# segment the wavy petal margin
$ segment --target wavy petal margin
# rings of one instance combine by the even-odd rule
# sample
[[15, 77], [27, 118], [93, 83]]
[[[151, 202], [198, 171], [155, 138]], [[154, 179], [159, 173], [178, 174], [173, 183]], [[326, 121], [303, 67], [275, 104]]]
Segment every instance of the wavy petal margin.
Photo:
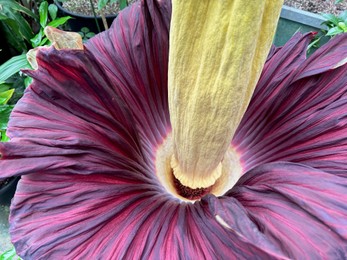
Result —
[[[170, 130], [167, 102], [168, 33], [171, 8], [169, 1], [144, 1], [121, 13], [110, 30], [98, 36], [86, 45], [84, 51], [57, 51], [49, 48], [38, 53], [39, 70], [28, 73], [35, 78], [12, 115], [9, 131], [12, 142], [0, 144], [1, 160], [1, 178], [16, 175], [22, 175], [11, 209], [10, 219], [12, 240], [19, 255], [25, 259], [156, 259], [218, 259], [249, 258], [270, 259], [309, 258], [347, 258], [347, 180], [344, 176], [342, 162], [344, 142], [337, 146], [336, 140], [342, 140], [344, 100], [343, 67], [332, 70], [336, 63], [328, 60], [331, 53], [334, 58], [338, 50], [330, 44], [321, 52], [323, 64], [320, 68], [307, 63], [303, 54], [310, 36], [295, 36], [283, 49], [273, 49], [266, 65], [254, 97], [233, 144], [241, 154], [245, 169], [250, 169], [225, 196], [218, 198], [208, 195], [193, 204], [179, 201], [167, 193], [155, 178], [154, 151]], [[312, 138], [326, 132], [332, 133], [326, 144], [322, 139]], [[284, 162], [263, 164], [276, 159], [299, 161], [303, 164]], [[280, 105], [289, 98], [295, 103], [287, 108]], [[289, 134], [301, 127], [303, 137]], [[295, 151], [305, 139], [307, 148]], [[321, 148], [325, 157], [318, 157]], [[331, 154], [327, 153], [327, 147], [331, 147]]]
[[[292, 259], [345, 259], [347, 255], [347, 179], [342, 177], [319, 170], [300, 164], [285, 162], [278, 162], [262, 165], [255, 168], [243, 176], [232, 190], [225, 195], [235, 199], [246, 208], [248, 217], [273, 246], [277, 247], [286, 256]], [[233, 228], [233, 222], [227, 222], [230, 217], [234, 218], [232, 210], [223, 214], [221, 209], [221, 217]]]
[[16, 247], [23, 258], [46, 259], [61, 257], [72, 259], [88, 257], [94, 259], [102, 258], [149, 259], [155, 258], [164, 259], [211, 259], [250, 258], [256, 256], [262, 259], [284, 259], [301, 257], [310, 258], [343, 259], [347, 256], [347, 210], [346, 179], [302, 165], [290, 163], [274, 163], [257, 167], [243, 176], [239, 182], [226, 196], [219, 198], [209, 195], [194, 204], [177, 202], [154, 186], [137, 179], [138, 174], [132, 174], [132, 181], [115, 176], [98, 174], [94, 176], [72, 175], [48, 175], [32, 174], [23, 177], [12, 208], [11, 221], [11, 231]]
[[347, 33], [334, 38], [312, 55], [310, 58], [306, 59], [306, 49], [312, 34], [301, 35], [297, 34], [284, 46], [272, 52], [265, 66], [261, 77], [248, 109], [232, 142], [240, 154], [245, 171], [264, 163], [278, 161], [287, 161], [303, 163], [331, 173], [345, 175], [347, 171], [347, 116], [347, 75], [346, 71], [347, 43]]
[[[11, 139], [10, 143], [0, 145], [0, 152], [2, 156], [0, 178], [37, 172], [66, 172], [88, 174], [96, 171], [111, 172], [119, 168], [141, 169], [137, 162], [145, 162], [147, 170], [155, 171], [152, 164], [153, 151], [170, 130], [167, 95], [168, 37], [168, 17], [170, 17], [170, 6], [167, 2], [161, 3], [149, 1], [148, 5], [137, 3], [119, 16], [112, 29], [96, 37], [88, 43], [84, 51], [44, 49], [38, 53], [37, 58], [40, 69], [26, 72], [35, 79], [12, 114], [8, 132]], [[35, 165], [30, 162], [33, 158], [37, 159]]]

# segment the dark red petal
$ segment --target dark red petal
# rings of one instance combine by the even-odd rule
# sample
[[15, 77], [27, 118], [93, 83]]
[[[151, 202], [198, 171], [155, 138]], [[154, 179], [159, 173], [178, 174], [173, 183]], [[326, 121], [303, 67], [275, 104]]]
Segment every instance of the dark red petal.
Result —
[[[193, 204], [179, 202], [166, 193], [154, 175], [154, 149], [170, 129], [167, 105], [167, 88], [166, 84], [169, 16], [170, 8], [168, 1], [144, 1], [121, 14], [111, 29], [87, 44], [85, 52], [48, 50], [38, 54], [40, 69], [31, 73], [36, 79], [14, 112], [10, 125], [11, 142], [0, 146], [2, 155], [0, 177], [24, 174], [11, 207], [11, 236], [18, 252], [23, 258], [36, 259], [119, 258], [130, 259], [188, 259], [273, 258], [346, 258], [346, 179], [302, 165], [283, 163], [260, 166], [245, 174], [235, 188], [222, 198], [208, 196]], [[260, 103], [271, 108], [251, 107], [235, 141], [245, 165], [250, 168], [277, 157], [303, 161], [334, 173], [343, 170], [343, 146], [336, 143], [342, 135], [344, 119], [338, 116], [345, 109], [343, 93], [337, 86], [341, 81], [332, 83], [325, 78], [325, 71], [331, 69], [333, 63], [324, 63], [323, 69], [306, 65], [310, 72], [306, 73], [303, 52], [308, 38], [297, 37], [287, 47], [299, 56], [286, 61], [284, 52], [274, 49], [260, 83], [264, 88], [257, 88]], [[287, 120], [294, 130], [303, 131], [302, 142], [306, 139], [309, 150], [284, 150], [294, 142], [286, 124]], [[324, 130], [316, 125], [322, 121], [329, 128], [332, 141], [328, 138], [325, 147], [323, 138], [312, 139], [311, 134], [319, 135]], [[313, 85], [316, 81], [320, 84], [327, 83], [328, 87], [314, 91]], [[255, 124], [258, 114], [266, 125], [266, 132], [261, 131], [262, 124]], [[282, 106], [288, 93], [295, 106]], [[334, 78], [343, 74], [341, 68], [333, 71]], [[306, 108], [307, 126], [300, 115]], [[318, 160], [318, 149], [322, 148], [323, 156]], [[304, 82], [293, 87], [287, 82]], [[323, 73], [317, 81], [313, 73]], [[319, 140], [317, 149], [313, 149], [315, 140]], [[274, 75], [273, 82], [264, 75]], [[317, 103], [307, 102], [317, 96]], [[274, 67], [275, 59], [282, 61]], [[340, 127], [338, 134], [334, 135], [336, 127]], [[307, 92], [301, 87], [311, 86]], [[279, 136], [271, 140], [276, 131]], [[247, 126], [254, 130], [246, 132]]]
[[86, 47], [85, 51], [77, 51], [65, 50], [57, 51], [52, 48], [40, 50], [37, 57], [39, 66], [38, 71], [27, 71], [35, 80], [16, 107], [10, 120], [8, 134], [12, 139], [10, 143], [0, 143], [0, 153], [2, 154], [0, 178], [37, 172], [72, 173], [88, 174], [97, 172], [102, 173], [110, 173], [123, 169], [136, 169], [139, 173], [153, 175], [154, 169], [153, 158], [155, 149], [170, 130], [167, 102], [168, 26], [170, 7], [167, 2], [160, 3], [149, 1], [141, 5], [138, 3], [119, 15], [111, 30], [96, 37]]
[[346, 35], [342, 34], [335, 37], [326, 44], [321, 47], [312, 55], [307, 59], [307, 62], [302, 65], [298, 70], [298, 75], [296, 80], [310, 76], [315, 75], [326, 72], [346, 63], [347, 63], [346, 57], [347, 55], [347, 44]]
[[3, 157], [0, 163], [2, 170], [1, 177], [5, 176], [31, 173], [35, 172], [76, 173], [90, 174], [96, 171], [109, 172], [126, 167], [138, 168], [137, 164], [146, 161], [137, 129], [130, 110], [119, 97], [101, 67], [88, 50], [84, 52], [58, 51], [51, 49], [38, 54], [40, 70], [29, 72], [36, 79], [16, 107], [10, 120], [8, 133], [11, 139], [10, 143], [2, 144], [0, 149]]
[[95, 56], [104, 69], [107, 76], [112, 83], [116, 86], [116, 90], [124, 102], [132, 108], [132, 113], [137, 124], [140, 124], [139, 130], [141, 134], [145, 135], [148, 140], [152, 142], [157, 142], [156, 136], [167, 132], [170, 127], [168, 108], [168, 92], [167, 83], [169, 36], [169, 27], [171, 15], [171, 1], [142, 1], [141, 5], [139, 2], [132, 8], [123, 11], [114, 24], [112, 29], [91, 39], [86, 45], [87, 47]]
[[[160, 189], [158, 185], [152, 185], [136, 179], [137, 173], [126, 173], [115, 175], [49, 175], [33, 174], [21, 177], [16, 196], [12, 204], [10, 220], [12, 241], [16, 247], [17, 253], [25, 259], [54, 259], [58, 258], [71, 259], [81, 258], [96, 259], [100, 258], [105, 259], [193, 259], [227, 259], [235, 257], [248, 257], [257, 256], [266, 258], [270, 257], [283, 256], [281, 252], [269, 243], [264, 235], [258, 230], [256, 226], [247, 216], [244, 208], [234, 199], [227, 202], [221, 202], [213, 196], [206, 197], [202, 201], [194, 204], [178, 202]], [[222, 226], [216, 219], [216, 215], [232, 209], [236, 224], [236, 230], [231, 230]]]
[[[233, 198], [237, 199], [245, 209], [248, 217], [270, 244], [280, 249], [283, 254], [292, 259], [345, 259], [347, 250], [347, 179], [299, 164], [280, 162], [260, 166], [245, 174], [231, 191], [227, 195], [233, 204]], [[220, 208], [220, 215], [232, 228], [237, 227], [235, 214], [230, 206], [230, 211]], [[230, 202], [226, 199], [226, 206]]]
[[[187, 259], [193, 256], [199, 257], [210, 256], [214, 253], [225, 256], [230, 249], [224, 245], [221, 239], [209, 234], [202, 234], [200, 226], [206, 226], [203, 210], [198, 211], [202, 215], [198, 216], [192, 204], [181, 204], [171, 198], [167, 194], [158, 192], [158, 187], [136, 180], [136, 173], [124, 173], [116, 175], [49, 175], [33, 174], [22, 177], [11, 210], [11, 234], [18, 253], [24, 258], [41, 259], [50, 259], [61, 258], [72, 259], [81, 258], [96, 259], [100, 258], [107, 259], [117, 258], [140, 259], [160, 258]], [[222, 247], [210, 247], [209, 238], [215, 238], [213, 243], [222, 245]], [[134, 177], [130, 181], [129, 175]]]
[[329, 172], [342, 173], [347, 171], [347, 138], [346, 123], [347, 105], [346, 100], [347, 82], [346, 65], [333, 69], [336, 65], [347, 56], [347, 35], [335, 38], [306, 60], [305, 56], [309, 35], [304, 36], [296, 35], [288, 44], [278, 50], [269, 58], [247, 111], [234, 138], [233, 143], [240, 153], [244, 166], [246, 170], [263, 163], [282, 160], [302, 163], [320, 168]]
[[137, 172], [123, 172], [116, 174], [77, 175], [35, 174], [23, 176], [20, 182], [14, 199], [12, 203], [10, 220], [11, 224], [11, 237], [18, 253], [25, 259], [51, 259], [60, 258], [73, 259], [86, 257], [90, 259], [102, 258], [107, 259], [137, 252], [129, 249], [132, 241], [136, 238], [135, 234], [140, 233], [142, 241], [145, 234], [150, 231], [143, 221], [147, 220], [151, 223], [156, 223], [152, 215], [157, 209], [155, 205], [156, 200], [162, 201], [166, 196], [157, 192], [158, 186], [142, 180]]
[[262, 259], [309, 258], [342, 259], [347, 249], [347, 180], [337, 176], [302, 165], [290, 163], [274, 163], [258, 167], [245, 174], [236, 186], [226, 196], [219, 198], [209, 195], [194, 204], [179, 202], [166, 193], [156, 184], [137, 179], [138, 175], [130, 172], [114, 175], [101, 174], [91, 175], [49, 175], [33, 174], [22, 177], [12, 206], [11, 221], [11, 233], [18, 252], [23, 258], [44, 259], [53, 259], [61, 257], [69, 259], [82, 258], [106, 258], [149, 259], [153, 258], [166, 259], [210, 259], [250, 258], [257, 256]]

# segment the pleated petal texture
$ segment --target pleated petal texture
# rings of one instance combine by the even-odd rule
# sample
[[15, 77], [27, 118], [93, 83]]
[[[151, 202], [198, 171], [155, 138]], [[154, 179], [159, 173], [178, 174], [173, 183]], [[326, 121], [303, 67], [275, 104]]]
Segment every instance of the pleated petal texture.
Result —
[[[112, 29], [96, 37], [86, 45], [85, 51], [57, 50], [51, 48], [40, 51], [37, 58], [40, 68], [36, 71], [27, 71], [35, 80], [16, 107], [9, 125], [9, 132], [12, 142], [0, 145], [0, 151], [4, 160], [1, 164], [3, 177], [41, 171], [49, 172], [53, 171], [65, 173], [68, 167], [71, 173], [93, 174], [96, 170], [104, 172], [112, 172], [118, 168], [135, 169], [153, 167], [153, 150], [170, 129], [168, 110], [167, 93], [168, 39], [170, 4], [149, 1], [148, 5], [142, 6], [138, 3], [119, 16]], [[37, 156], [35, 165], [27, 162]], [[137, 165], [143, 161], [144, 165]], [[85, 163], [80, 163], [82, 158]]]
[[[243, 175], [236, 186], [225, 195], [238, 201], [247, 210], [247, 217], [257, 226], [256, 230], [262, 234], [272, 246], [278, 248], [283, 255], [291, 259], [345, 259], [347, 255], [347, 178], [335, 175], [300, 164], [285, 162], [278, 162], [261, 165]], [[228, 223], [229, 216], [234, 221], [234, 214], [231, 210], [220, 216]]]
[[167, 98], [168, 40], [171, 8], [170, 1], [142, 1], [123, 11], [115, 21], [111, 29], [97, 36], [87, 43], [83, 51], [43, 49], [37, 53], [39, 70], [26, 72], [35, 79], [14, 110], [9, 125], [10, 143], [0, 143], [0, 178], [22, 175], [11, 206], [10, 233], [18, 254], [24, 259], [295, 259], [347, 259], [347, 209], [346, 146], [345, 104], [346, 68], [340, 59], [346, 55], [346, 36], [337, 37], [309, 58], [305, 59], [305, 50], [311, 36], [297, 34], [285, 47], [272, 49], [249, 107], [232, 143], [241, 157], [244, 172], [237, 184], [222, 197], [208, 195], [193, 203], [183, 202], [173, 197], [161, 185], [156, 175], [155, 158], [157, 148], [171, 131]]
[[284, 161], [297, 162], [312, 166], [329, 172], [346, 176], [347, 172], [347, 79], [346, 66], [347, 48], [347, 34], [339, 35], [320, 48], [310, 57], [306, 59], [306, 48], [313, 34], [302, 35], [298, 33], [284, 46], [271, 51], [247, 111], [232, 142], [240, 154], [245, 171], [265, 162]]
[[[41, 49], [37, 56], [39, 70], [25, 72], [35, 79], [12, 113], [8, 132], [12, 142], [0, 144], [1, 159], [0, 164], [1, 171], [0, 178], [18, 175], [22, 175], [22, 179], [11, 207], [11, 237], [18, 253], [26, 259], [43, 259], [65, 255], [69, 258], [76, 256], [76, 251], [85, 256], [111, 257], [113, 242], [109, 242], [109, 249], [102, 246], [100, 250], [86, 249], [83, 236], [74, 245], [71, 241], [78, 234], [73, 231], [52, 232], [59, 227], [52, 225], [53, 216], [69, 227], [73, 224], [67, 220], [84, 225], [81, 216], [74, 220], [71, 215], [74, 209], [67, 205], [80, 204], [80, 199], [93, 193], [93, 189], [76, 191], [83, 186], [73, 188], [73, 180], [84, 177], [94, 181], [92, 186], [105, 195], [98, 183], [105, 179], [107, 183], [123, 183], [140, 190], [139, 184], [154, 186], [156, 191], [163, 191], [155, 175], [155, 149], [170, 130], [167, 99], [168, 32], [171, 8], [169, 2], [149, 1], [141, 4], [137, 3], [119, 15], [111, 30], [99, 35], [86, 45], [84, 51], [58, 50], [51, 48]], [[62, 192], [63, 187], [71, 187], [69, 198], [58, 200], [60, 216], [54, 214], [54, 202], [48, 202], [51, 195]], [[44, 192], [45, 184], [41, 181], [47, 178], [62, 180], [63, 186], [51, 186]], [[20, 197], [31, 200], [30, 206], [18, 202]], [[127, 207], [119, 201], [114, 201], [110, 207]], [[94, 246], [99, 245], [104, 238], [92, 240]], [[101, 205], [96, 197], [86, 201], [95, 201], [97, 208]], [[24, 185], [32, 179], [39, 179], [34, 184]], [[41, 196], [34, 193], [35, 185], [39, 188]], [[59, 236], [68, 237], [68, 241], [62, 242]], [[116, 189], [115, 194], [123, 193], [114, 186], [110, 186]], [[48, 240], [56, 243], [46, 241], [47, 234], [53, 234]], [[33, 218], [39, 226], [32, 225]], [[104, 213], [99, 213], [94, 217], [99, 217]], [[102, 46], [101, 50], [93, 46]], [[107, 64], [107, 57], [112, 64]], [[87, 206], [81, 211], [88, 211]], [[118, 197], [123, 201], [125, 197]]]

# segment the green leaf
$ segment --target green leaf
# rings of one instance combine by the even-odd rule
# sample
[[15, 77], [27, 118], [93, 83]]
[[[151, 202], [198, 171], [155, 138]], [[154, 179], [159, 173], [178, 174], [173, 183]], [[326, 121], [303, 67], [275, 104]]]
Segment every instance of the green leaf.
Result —
[[94, 32], [90, 32], [86, 34], [85, 37], [89, 39], [95, 36], [95, 33]]
[[344, 31], [342, 32], [347, 32], [347, 27], [345, 23], [343, 22], [339, 22], [338, 25], [338, 27], [342, 29]]
[[30, 39], [34, 36], [34, 34], [31, 27], [28, 22], [21, 14], [17, 12], [13, 12], [13, 10], [8, 10], [8, 8], [4, 8], [3, 10], [6, 14], [8, 18], [8, 20], [1, 20], [14, 30], [17, 35], [17, 38], [23, 38], [30, 43]]
[[33, 79], [32, 78], [28, 76], [29, 77], [25, 77], [24, 81], [25, 87], [26, 88], [31, 84]]
[[11, 19], [8, 19], [0, 23], [2, 23], [3, 34], [7, 36], [6, 37], [7, 43], [17, 50], [19, 52], [27, 51], [27, 46], [22, 36], [19, 31], [19, 28], [17, 23]]
[[11, 88], [11, 84], [3, 83], [1, 84], [0, 85], [0, 92], [3, 92], [9, 90]]
[[340, 21], [337, 16], [333, 15], [334, 14], [323, 13], [320, 15], [324, 17], [322, 18], [324, 18], [328, 21], [336, 25], [340, 22]]
[[339, 16], [339, 17], [341, 20], [342, 21], [346, 23], [347, 23], [347, 11], [344, 11], [340, 13]]
[[19, 30], [22, 36], [23, 35], [27, 40], [31, 38], [34, 34], [31, 27], [27, 21], [26, 19], [21, 16], [16, 16], [15, 22], [19, 25]]
[[[0, 260], [17, 260], [18, 258], [18, 260], [22, 259], [18, 256], [17, 255], [14, 246], [13, 248], [5, 252], [0, 255]], [[4, 142], [3, 139], [3, 132], [4, 132], [5, 135], [5, 131], [3, 131], [1, 131], [1, 141]]]
[[338, 4], [344, 1], [342, 0], [336, 0], [335, 3], [336, 4]]
[[[6, 142], [10, 140], [10, 139], [6, 134], [6, 130], [0, 130], [0, 142]], [[5, 258], [1, 258], [4, 256], [2, 255], [4, 254], [0, 255], [0, 260], [3, 259], [7, 259]], [[12, 258], [9, 259], [13, 260], [13, 256]], [[18, 259], [20, 259], [19, 257]]]
[[48, 10], [51, 20], [55, 20], [57, 16], [58, 8], [55, 4], [51, 4], [48, 6]]
[[103, 9], [109, 1], [110, 0], [99, 0], [98, 3], [98, 5], [97, 6], [99, 10]]
[[48, 20], [48, 3], [45, 1], [41, 3], [39, 7], [40, 23], [40, 24], [43, 29], [46, 25]]
[[49, 25], [46, 26], [57, 27], [64, 24], [70, 19], [73, 17], [68, 16], [64, 16], [66, 17], [62, 17], [54, 20], [47, 24]]
[[0, 105], [6, 105], [7, 103], [13, 95], [14, 91], [14, 89], [11, 89], [6, 91], [0, 92]]
[[29, 16], [35, 19], [35, 20], [39, 20], [39, 17], [27, 8], [19, 4], [15, 1], [11, 0], [0, 0], [0, 5], [3, 8], [7, 7], [12, 10], [17, 11], [24, 13]]
[[326, 35], [329, 36], [334, 36], [338, 34], [340, 34], [344, 32], [341, 28], [335, 27], [332, 28], [328, 31]]
[[0, 20], [5, 20], [9, 18], [5, 15], [1, 13], [0, 14]]
[[30, 68], [31, 68], [26, 58], [26, 54], [24, 54], [17, 56], [13, 57], [9, 60], [4, 63], [0, 66], [0, 82], [4, 82], [10, 77], [16, 73], [18, 73], [21, 69]]
[[82, 27], [81, 30], [81, 32], [86, 33], [88, 33], [90, 31], [88, 27]]
[[36, 36], [34, 37], [30, 40], [32, 44], [33, 49], [34, 48], [40, 46], [40, 44], [42, 40], [42, 39], [45, 35], [44, 36], [44, 32], [43, 28], [41, 28], [38, 34], [34, 35]]
[[0, 129], [2, 130], [6, 130], [10, 115], [12, 111], [14, 106], [12, 105], [2, 105], [4, 106], [0, 106]]
[[46, 37], [44, 37], [39, 44], [39, 46], [43, 46], [50, 45], [49, 39]]
[[128, 4], [127, 0], [119, 0], [119, 4], [120, 10], [121, 10], [127, 7], [128, 5]]

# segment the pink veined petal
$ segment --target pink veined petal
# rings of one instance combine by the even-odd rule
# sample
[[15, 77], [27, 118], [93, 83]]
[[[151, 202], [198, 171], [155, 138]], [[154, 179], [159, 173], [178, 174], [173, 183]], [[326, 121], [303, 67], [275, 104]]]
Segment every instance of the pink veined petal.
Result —
[[0, 161], [2, 171], [1, 177], [38, 172], [53, 171], [57, 174], [66, 172], [88, 174], [96, 171], [109, 172], [125, 167], [136, 168], [143, 173], [146, 166], [146, 157], [142, 148], [136, 125], [131, 115], [131, 111], [118, 96], [113, 87], [89, 51], [79, 52], [66, 51], [62, 56], [63, 51], [58, 51], [51, 49], [38, 54], [40, 70], [27, 72], [35, 78], [35, 80], [16, 107], [9, 123], [9, 135], [12, 142], [1, 144], [0, 148], [3, 160]]
[[138, 175], [130, 172], [114, 175], [101, 174], [91, 175], [49, 175], [33, 174], [22, 177], [11, 211], [11, 233], [18, 252], [23, 258], [44, 259], [62, 257], [71, 259], [82, 258], [103, 258], [150, 259], [154, 258], [167, 259], [216, 258], [221, 259], [258, 257], [262, 259], [315, 258], [344, 259], [347, 248], [347, 210], [347, 179], [302, 165], [290, 163], [274, 163], [257, 167], [243, 176], [239, 182], [226, 196], [219, 198], [209, 195], [194, 204], [179, 202], [161, 190], [158, 186], [137, 179]]
[[347, 140], [346, 123], [347, 105], [346, 100], [347, 82], [346, 65], [333, 69], [347, 54], [347, 34], [333, 39], [308, 59], [305, 59], [306, 48], [310, 35], [301, 36], [299, 33], [280, 49], [276, 50], [268, 60], [246, 113], [232, 142], [240, 153], [242, 162], [246, 171], [260, 164], [277, 161], [287, 161], [298, 162], [313, 166], [332, 173], [343, 174], [347, 169]]
[[[281, 49], [273, 49], [255, 94], [258, 98], [253, 100], [234, 141], [246, 168], [252, 168], [225, 197], [217, 198], [210, 195], [193, 204], [179, 202], [166, 192], [155, 177], [154, 150], [170, 130], [167, 105], [167, 84], [166, 86], [169, 18], [171, 10], [169, 1], [144, 1], [121, 13], [112, 28], [87, 44], [85, 51], [57, 51], [50, 49], [38, 54], [40, 69], [30, 73], [35, 79], [13, 114], [10, 124], [11, 143], [0, 144], [2, 156], [0, 178], [16, 175], [23, 175], [11, 207], [11, 235], [17, 251], [24, 259], [110, 259], [114, 258], [127, 259], [213, 259], [246, 258], [279, 259], [308, 257], [346, 258], [346, 179], [329, 173], [343, 172], [343, 145], [338, 147], [335, 140], [343, 140], [345, 96], [340, 88], [343, 67], [330, 72], [336, 81], [327, 80], [325, 71], [331, 70], [335, 63], [329, 61], [326, 54], [322, 67], [309, 66], [305, 61], [303, 52], [310, 36], [298, 36]], [[279, 163], [257, 166], [262, 162], [285, 158], [315, 166], [328, 172], [293, 163]], [[288, 147], [295, 141], [290, 134], [294, 130], [304, 134], [292, 151]], [[339, 49], [328, 45], [326, 52], [335, 57]], [[289, 107], [282, 106], [288, 93], [294, 105]], [[331, 84], [317, 89], [312, 86], [317, 82]], [[256, 120], [260, 114], [265, 124], [257, 127]], [[332, 134], [326, 141], [319, 137], [322, 132]], [[290, 51], [297, 54], [290, 59], [284, 54]], [[299, 147], [307, 139], [308, 150]], [[307, 110], [306, 121], [299, 115]], [[258, 102], [272, 108], [254, 106]], [[272, 149], [264, 150], [264, 146], [273, 144]], [[288, 130], [288, 119], [294, 126]], [[317, 139], [317, 150], [311, 149]], [[327, 126], [329, 131], [323, 132], [322, 126]], [[265, 75], [274, 75], [272, 81]], [[321, 156], [317, 151], [323, 147]]]
[[[144, 183], [136, 180], [136, 174], [127, 173], [127, 178], [122, 178], [122, 175], [57, 175], [45, 176], [38, 174], [33, 174], [22, 177], [11, 211], [11, 234], [18, 253], [24, 258], [39, 259], [51, 259], [55, 258], [80, 259], [84, 258], [97, 259], [124, 259], [190, 259], [194, 258], [203, 259], [227, 259], [231, 257], [250, 257], [255, 256], [271, 258], [283, 257], [282, 253], [268, 242], [266, 238], [247, 217], [243, 208], [234, 200], [235, 205], [230, 206], [235, 210], [235, 217], [240, 226], [237, 232], [231, 232], [216, 221], [215, 207], [223, 207], [217, 198], [210, 196], [194, 204], [180, 202], [159, 190], [157, 186]], [[240, 238], [238, 232], [247, 233], [247, 238]]]
[[[280, 249], [282, 253], [291, 259], [346, 259], [347, 252], [347, 179], [309, 167], [299, 164], [282, 162], [260, 165], [244, 175], [232, 190], [225, 195], [236, 200], [246, 209], [247, 215], [272, 245]], [[227, 207], [219, 208], [219, 215], [234, 229], [235, 215], [232, 209], [226, 210], [230, 199], [221, 199], [222, 203]]]
[[115, 84], [117, 92], [127, 105], [132, 108], [132, 113], [137, 124], [140, 125], [139, 129], [140, 135], [142, 135], [151, 142], [157, 142], [157, 136], [168, 132], [171, 128], [169, 119], [168, 108], [168, 93], [167, 82], [169, 38], [169, 28], [171, 13], [171, 1], [142, 1], [137, 3], [131, 8], [124, 10], [117, 20], [112, 29], [98, 35], [90, 40], [86, 45], [95, 56], [98, 61], [103, 67], [108, 78]]
[[[167, 88], [168, 40], [168, 19], [171, 10], [168, 2], [147, 1], [147, 3], [137, 4], [120, 14], [112, 29], [95, 38], [86, 47], [84, 51], [61, 50], [57, 51], [52, 48], [41, 50], [37, 57], [40, 68], [36, 71], [27, 71], [35, 80], [15, 109], [11, 117], [8, 133], [11, 138], [11, 143], [0, 144], [0, 153], [2, 154], [0, 178], [39, 172], [62, 173], [66, 172], [88, 174], [97, 172], [111, 173], [120, 169], [135, 169], [143, 174], [154, 171], [153, 158], [155, 149], [170, 130], [167, 102]], [[113, 63], [102, 63], [110, 57]]]
[[[204, 209], [192, 204], [181, 203], [158, 191], [156, 186], [136, 181], [136, 173], [127, 173], [128, 179], [122, 178], [122, 175], [57, 175], [45, 176], [38, 174], [23, 176], [20, 182], [16, 196], [13, 202], [11, 218], [11, 234], [18, 253], [24, 258], [41, 259], [50, 259], [60, 257], [70, 259], [97, 258], [110, 259], [114, 258], [123, 259], [149, 259], [153, 258], [170, 259], [189, 259], [194, 256], [200, 259], [217, 256], [225, 258], [229, 254], [233, 254], [230, 242], [217, 236], [228, 233], [214, 221], [216, 227], [212, 234], [207, 215], [209, 209], [207, 204]], [[135, 178], [130, 181], [131, 174]], [[235, 248], [236, 252], [241, 249]]]

